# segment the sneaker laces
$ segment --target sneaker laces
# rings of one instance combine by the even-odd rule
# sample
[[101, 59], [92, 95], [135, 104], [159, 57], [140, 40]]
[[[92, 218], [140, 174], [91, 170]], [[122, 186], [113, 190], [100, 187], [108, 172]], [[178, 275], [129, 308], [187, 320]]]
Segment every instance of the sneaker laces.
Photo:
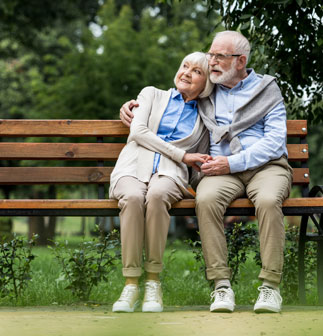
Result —
[[279, 301], [282, 302], [282, 300], [278, 291], [276, 291], [278, 295], [275, 296], [274, 293], [275, 290], [269, 287], [265, 286], [262, 286], [258, 287], [258, 289], [260, 292], [259, 297], [257, 301], [261, 301], [268, 302], [275, 300], [275, 298], [278, 298]]
[[211, 294], [211, 299], [213, 299], [219, 301], [229, 301], [227, 300], [230, 293], [230, 292], [229, 288], [222, 287], [222, 288], [215, 289]]
[[158, 292], [160, 284], [158, 282], [154, 281], [147, 281], [145, 285], [145, 301], [158, 301]]
[[129, 301], [136, 290], [137, 290], [137, 286], [133, 285], [126, 285], [123, 290], [118, 301]]

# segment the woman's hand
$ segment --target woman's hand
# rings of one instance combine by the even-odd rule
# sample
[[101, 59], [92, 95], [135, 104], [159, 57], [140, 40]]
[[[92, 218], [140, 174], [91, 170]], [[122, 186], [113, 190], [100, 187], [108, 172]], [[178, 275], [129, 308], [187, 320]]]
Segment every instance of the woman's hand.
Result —
[[197, 171], [200, 171], [200, 168], [198, 164], [197, 166], [197, 162], [199, 162], [202, 164], [206, 163], [208, 160], [212, 160], [212, 158], [211, 156], [207, 154], [193, 153], [185, 153], [185, 154], [182, 160], [186, 165], [191, 166]]

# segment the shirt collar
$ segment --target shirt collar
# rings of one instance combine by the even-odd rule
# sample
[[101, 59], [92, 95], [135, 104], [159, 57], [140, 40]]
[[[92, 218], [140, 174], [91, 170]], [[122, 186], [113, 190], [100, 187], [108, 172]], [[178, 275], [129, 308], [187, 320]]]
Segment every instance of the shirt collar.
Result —
[[[172, 90], [171, 97], [173, 99], [179, 100], [183, 100], [183, 98], [181, 94], [177, 89], [173, 88]], [[185, 104], [191, 105], [194, 109], [197, 105], [197, 100], [192, 100], [186, 103]]]

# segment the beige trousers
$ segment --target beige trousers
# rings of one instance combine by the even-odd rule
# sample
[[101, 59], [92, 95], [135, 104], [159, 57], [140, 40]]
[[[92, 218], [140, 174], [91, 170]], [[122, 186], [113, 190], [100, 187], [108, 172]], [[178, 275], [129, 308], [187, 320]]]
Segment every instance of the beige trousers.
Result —
[[115, 187], [114, 192], [119, 201], [118, 205], [121, 210], [120, 215], [121, 243], [123, 272], [123, 276], [128, 277], [139, 277], [142, 273], [142, 259], [143, 246], [145, 249], [145, 259], [144, 268], [146, 272], [155, 273], [160, 273], [162, 270], [162, 259], [165, 248], [170, 221], [170, 216], [168, 211], [173, 203], [183, 198], [182, 192], [173, 180], [165, 176], [158, 176], [158, 174], [154, 174], [148, 183], [144, 183], [135, 178], [130, 176], [126, 176], [119, 179]]
[[289, 195], [292, 179], [292, 170], [284, 156], [278, 160], [274, 160], [257, 169], [233, 174], [218, 176], [205, 176], [198, 185], [196, 199], [196, 208], [202, 245], [206, 266], [206, 274], [208, 279], [230, 279], [231, 271], [227, 265], [227, 245], [224, 232], [223, 218], [227, 207], [233, 200], [246, 194], [255, 206], [255, 211], [259, 227], [260, 250], [262, 265], [259, 278], [279, 284], [281, 280], [283, 264], [283, 256], [285, 240], [285, 232], [283, 220], [282, 203]]

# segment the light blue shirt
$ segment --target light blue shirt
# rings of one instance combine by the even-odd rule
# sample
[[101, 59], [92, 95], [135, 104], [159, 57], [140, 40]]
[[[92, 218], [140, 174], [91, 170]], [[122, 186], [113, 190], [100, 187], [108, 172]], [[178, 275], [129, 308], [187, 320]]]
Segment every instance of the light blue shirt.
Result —
[[[190, 135], [194, 128], [198, 113], [196, 100], [192, 100], [186, 103], [184, 101], [182, 96], [176, 89], [172, 89], [171, 96], [166, 109], [161, 119], [157, 133], [157, 134], [163, 141], [169, 142], [181, 139]], [[158, 169], [159, 164], [160, 160], [160, 153], [155, 153], [153, 169], [154, 174]]]
[[[286, 138], [286, 110], [283, 101], [276, 106], [262, 119], [238, 135], [243, 149], [237, 154], [232, 155], [228, 141], [223, 141], [216, 145], [210, 136], [210, 154], [212, 157], [220, 155], [228, 157], [231, 173], [241, 172], [250, 169], [254, 169], [263, 165], [271, 160], [280, 158], [284, 153], [287, 157]], [[261, 81], [261, 76], [257, 75], [252, 69], [248, 69], [249, 76], [241, 81], [234, 87], [230, 89], [221, 85], [216, 85], [215, 104], [215, 118], [219, 126], [232, 123], [233, 115], [242, 105], [248, 101], [256, 87]]]

